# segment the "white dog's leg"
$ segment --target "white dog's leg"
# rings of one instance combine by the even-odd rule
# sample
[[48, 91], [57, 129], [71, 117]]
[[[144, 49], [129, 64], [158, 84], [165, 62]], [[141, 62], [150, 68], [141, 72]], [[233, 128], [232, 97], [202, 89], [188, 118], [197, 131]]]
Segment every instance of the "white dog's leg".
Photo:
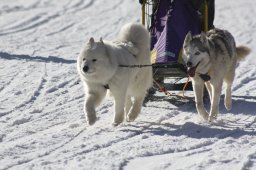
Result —
[[125, 92], [121, 91], [123, 92], [113, 93], [114, 97], [114, 101], [115, 113], [114, 118], [113, 125], [116, 126], [123, 122], [124, 117], [124, 113], [125, 99]]
[[[194, 80], [193, 82], [193, 86], [195, 97], [196, 106], [198, 114], [205, 120], [208, 120], [208, 114], [205, 109], [203, 103], [203, 97], [204, 83], [202, 82], [196, 82], [196, 84]], [[202, 80], [198, 80], [196, 81], [200, 81]]]
[[212, 90], [213, 94], [211, 102], [211, 108], [210, 112], [209, 121], [210, 122], [218, 117], [217, 116], [217, 115], [219, 111], [219, 104], [220, 98], [222, 87], [222, 81], [220, 80], [218, 81], [213, 83], [212, 86], [213, 89]]
[[87, 120], [89, 124], [89, 125], [93, 125], [95, 123], [96, 119], [96, 113], [95, 109], [97, 105], [98, 106], [102, 100], [104, 98], [106, 94], [106, 90], [103, 88], [97, 88], [98, 92], [87, 92], [84, 105], [84, 111], [87, 116]]
[[84, 112], [87, 118], [87, 123], [88, 121], [89, 125], [93, 125], [95, 123], [96, 119], [95, 102], [94, 104], [95, 98], [96, 97], [91, 95], [89, 96], [85, 99], [84, 106]]
[[132, 104], [131, 96], [128, 95], [126, 98], [125, 107], [125, 113], [127, 116], [131, 108]]
[[132, 121], [133, 121], [137, 118], [139, 113], [140, 113], [143, 102], [145, 95], [143, 96], [144, 95], [137, 97], [135, 97], [134, 102], [127, 116], [127, 121], [131, 122]]

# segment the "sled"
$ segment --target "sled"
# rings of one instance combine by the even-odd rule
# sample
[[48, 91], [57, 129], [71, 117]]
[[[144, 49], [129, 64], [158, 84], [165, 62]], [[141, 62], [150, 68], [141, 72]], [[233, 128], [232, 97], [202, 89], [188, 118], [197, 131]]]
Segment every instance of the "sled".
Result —
[[[208, 31], [209, 28], [213, 27], [214, 5], [214, 0], [204, 0], [200, 1], [196, 0], [139, 0], [142, 6], [141, 10], [142, 12], [142, 24], [146, 26], [151, 35], [151, 62], [153, 69], [153, 74], [154, 82], [158, 82], [168, 90], [193, 90], [192, 87], [191, 82], [185, 87], [185, 83], [179, 81], [188, 77], [187, 70], [185, 65], [182, 60], [182, 48], [183, 42], [188, 31], [191, 31], [193, 35], [199, 34], [202, 31]], [[165, 82], [166, 79], [173, 79], [175, 80], [170, 82]]]

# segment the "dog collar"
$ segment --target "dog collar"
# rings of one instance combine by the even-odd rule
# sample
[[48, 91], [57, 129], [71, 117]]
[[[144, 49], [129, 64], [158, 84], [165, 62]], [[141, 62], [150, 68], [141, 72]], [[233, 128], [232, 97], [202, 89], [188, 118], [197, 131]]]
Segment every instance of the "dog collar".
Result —
[[109, 85], [107, 84], [102, 86], [106, 89], [109, 89]]
[[206, 82], [210, 80], [212, 78], [207, 74], [200, 74], [199, 76], [202, 80]]
[[199, 74], [199, 76], [202, 80], [206, 82], [210, 80], [211, 80], [211, 78], [209, 74], [211, 73], [211, 67], [206, 74]]

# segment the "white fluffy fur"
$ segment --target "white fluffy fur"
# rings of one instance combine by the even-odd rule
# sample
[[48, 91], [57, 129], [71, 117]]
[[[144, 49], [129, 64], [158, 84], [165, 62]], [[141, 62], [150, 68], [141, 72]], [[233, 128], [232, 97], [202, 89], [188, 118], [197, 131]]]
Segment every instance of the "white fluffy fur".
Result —
[[134, 121], [140, 112], [141, 110], [142, 104], [148, 88], [150, 88], [152, 84], [152, 67], [134, 68], [120, 67], [120, 65], [139, 65], [150, 64], [150, 39], [148, 31], [141, 24], [130, 24], [132, 23], [124, 25], [118, 36], [116, 41], [112, 42], [103, 41], [102, 39], [97, 43], [92, 37], [79, 54], [77, 61], [77, 66], [78, 72], [84, 85], [85, 95], [84, 111], [87, 116], [88, 123], [91, 125], [95, 123], [96, 119], [96, 113], [95, 109], [106, 95], [107, 89], [105, 88], [107, 84], [111, 93], [114, 98], [114, 103], [115, 111], [113, 123], [115, 125], [121, 124], [126, 114], [126, 121]]

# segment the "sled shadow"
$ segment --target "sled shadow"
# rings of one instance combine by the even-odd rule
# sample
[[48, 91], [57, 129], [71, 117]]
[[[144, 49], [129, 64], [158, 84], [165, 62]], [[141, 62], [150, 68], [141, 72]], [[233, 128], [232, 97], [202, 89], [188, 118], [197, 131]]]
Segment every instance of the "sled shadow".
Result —
[[160, 102], [164, 101], [169, 103], [177, 107], [183, 106], [185, 104], [190, 104], [194, 103], [193, 98], [186, 99], [181, 97], [174, 96], [170, 96], [166, 95], [162, 92], [162, 94], [160, 95], [150, 94], [145, 97], [144, 102], [144, 106], [148, 105], [149, 102]]
[[0, 58], [10, 60], [23, 60], [37, 62], [42, 62], [51, 63], [49, 62], [55, 63], [72, 64], [76, 63], [76, 60], [72, 60], [64, 59], [59, 57], [53, 56], [44, 57], [40, 56], [21, 55], [11, 54], [4, 52], [0, 52]]

